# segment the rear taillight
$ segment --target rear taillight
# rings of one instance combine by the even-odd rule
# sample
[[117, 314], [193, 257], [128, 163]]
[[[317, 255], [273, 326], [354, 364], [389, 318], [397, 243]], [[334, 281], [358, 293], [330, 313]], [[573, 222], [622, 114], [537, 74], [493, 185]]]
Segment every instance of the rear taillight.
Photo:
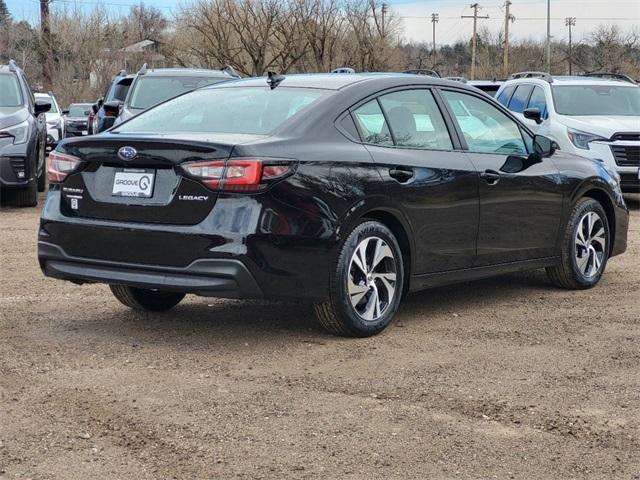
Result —
[[272, 183], [292, 174], [294, 170], [294, 162], [287, 160], [257, 159], [234, 159], [230, 160], [191, 162], [181, 166], [182, 170], [190, 177], [200, 181], [213, 190], [234, 191], [243, 191], [252, 192], [261, 190], [267, 187]]
[[49, 154], [47, 161], [47, 167], [48, 179], [50, 183], [60, 183], [64, 181], [67, 176], [78, 168], [82, 162], [79, 158], [66, 154], [54, 151]]

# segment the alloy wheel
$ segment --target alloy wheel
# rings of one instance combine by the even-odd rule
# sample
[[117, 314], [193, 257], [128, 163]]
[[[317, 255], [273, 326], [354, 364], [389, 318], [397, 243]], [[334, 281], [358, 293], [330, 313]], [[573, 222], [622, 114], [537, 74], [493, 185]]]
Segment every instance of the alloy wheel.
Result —
[[588, 212], [579, 221], [575, 236], [575, 257], [577, 268], [582, 275], [587, 278], [591, 278], [598, 274], [606, 255], [607, 249], [607, 243], [605, 226], [601, 217], [596, 212]]
[[396, 281], [397, 261], [392, 250], [386, 242], [378, 237], [372, 236], [361, 241], [356, 248], [350, 260], [348, 279], [348, 291], [351, 304], [358, 315], [365, 321], [375, 321], [384, 315], [394, 300], [397, 289]]

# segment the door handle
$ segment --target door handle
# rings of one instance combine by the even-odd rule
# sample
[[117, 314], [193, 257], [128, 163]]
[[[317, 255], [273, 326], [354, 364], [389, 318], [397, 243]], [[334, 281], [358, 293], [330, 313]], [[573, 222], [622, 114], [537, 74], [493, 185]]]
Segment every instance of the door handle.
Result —
[[414, 173], [413, 169], [400, 167], [398, 168], [391, 168], [389, 171], [389, 175], [396, 180], [401, 183], [406, 183], [414, 177]]
[[497, 171], [493, 170], [485, 170], [484, 172], [480, 173], [480, 177], [484, 179], [489, 185], [493, 185], [497, 184], [501, 177], [501, 176]]

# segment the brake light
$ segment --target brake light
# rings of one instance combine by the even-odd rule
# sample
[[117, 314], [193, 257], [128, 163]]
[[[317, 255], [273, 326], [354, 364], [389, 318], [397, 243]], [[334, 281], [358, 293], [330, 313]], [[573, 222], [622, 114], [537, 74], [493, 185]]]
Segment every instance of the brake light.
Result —
[[265, 188], [271, 183], [287, 176], [293, 172], [293, 163], [289, 161], [254, 159], [234, 159], [215, 161], [193, 162], [182, 165], [182, 169], [187, 175], [200, 181], [208, 187], [215, 190], [232, 191], [257, 191]]
[[50, 183], [60, 183], [64, 181], [67, 176], [78, 168], [83, 161], [74, 156], [54, 151], [49, 154], [47, 161], [47, 169], [48, 179]]

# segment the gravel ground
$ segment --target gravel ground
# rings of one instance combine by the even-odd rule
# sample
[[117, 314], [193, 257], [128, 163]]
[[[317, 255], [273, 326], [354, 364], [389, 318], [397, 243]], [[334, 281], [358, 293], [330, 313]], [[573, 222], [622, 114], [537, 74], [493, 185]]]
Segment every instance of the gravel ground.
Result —
[[631, 224], [628, 253], [612, 260], [600, 285], [589, 291], [564, 291], [551, 287], [542, 271], [510, 275], [409, 295], [392, 326], [375, 338], [352, 340], [328, 336], [315, 324], [311, 308], [302, 304], [229, 301], [189, 297], [171, 313], [156, 315], [135, 313], [118, 304], [105, 286], [78, 286], [42, 277], [35, 256], [38, 209], [3, 208], [0, 214], [1, 229], [0, 336], [0, 478], [43, 479], [228, 479], [424, 479], [431, 478], [606, 479], [639, 479], [640, 471], [640, 196], [630, 196]]

